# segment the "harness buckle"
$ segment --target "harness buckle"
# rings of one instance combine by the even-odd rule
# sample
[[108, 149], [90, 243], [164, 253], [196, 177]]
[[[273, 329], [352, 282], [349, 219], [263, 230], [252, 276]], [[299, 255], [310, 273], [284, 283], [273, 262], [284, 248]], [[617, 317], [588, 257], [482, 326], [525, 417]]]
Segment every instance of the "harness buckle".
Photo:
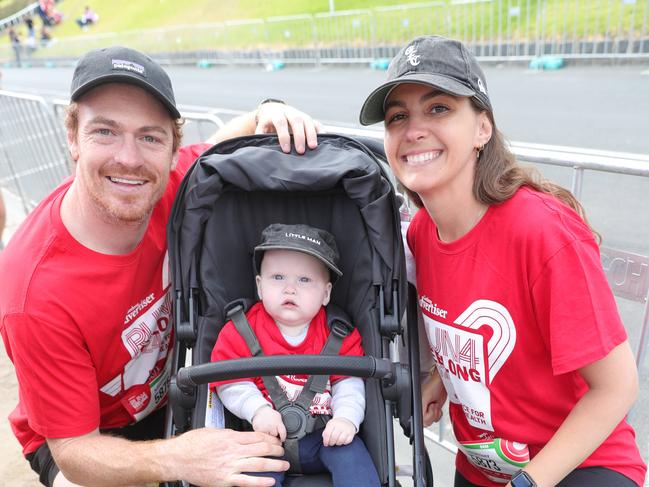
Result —
[[330, 332], [338, 338], [343, 339], [347, 337], [353, 330], [352, 326], [345, 322], [340, 320], [335, 320], [331, 325]]
[[303, 437], [308, 433], [309, 420], [311, 415], [309, 411], [305, 411], [303, 407], [294, 403], [287, 405], [279, 410], [285, 427], [287, 432], [287, 438], [301, 439]]
[[245, 311], [245, 307], [243, 303], [243, 300], [239, 299], [227, 304], [226, 315], [226, 320], [232, 320], [234, 315], [241, 311]]

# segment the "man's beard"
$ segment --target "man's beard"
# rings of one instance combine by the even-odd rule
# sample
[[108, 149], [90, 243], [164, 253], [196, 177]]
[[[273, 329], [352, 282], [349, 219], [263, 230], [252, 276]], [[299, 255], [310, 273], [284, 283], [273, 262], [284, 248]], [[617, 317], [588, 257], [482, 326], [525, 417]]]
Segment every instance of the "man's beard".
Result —
[[161, 181], [157, 174], [143, 167], [135, 171], [127, 171], [118, 166], [118, 170], [111, 171], [115, 166], [104, 169], [99, 176], [105, 178], [104, 173], [117, 174], [125, 179], [130, 177], [147, 181], [145, 185], [156, 185], [155, 191], [149, 195], [134, 195], [131, 205], [127, 196], [116, 198], [110, 193], [99, 190], [95, 187], [91, 187], [89, 192], [91, 201], [100, 213], [111, 223], [139, 224], [148, 220], [155, 206], [161, 197], [168, 180]]

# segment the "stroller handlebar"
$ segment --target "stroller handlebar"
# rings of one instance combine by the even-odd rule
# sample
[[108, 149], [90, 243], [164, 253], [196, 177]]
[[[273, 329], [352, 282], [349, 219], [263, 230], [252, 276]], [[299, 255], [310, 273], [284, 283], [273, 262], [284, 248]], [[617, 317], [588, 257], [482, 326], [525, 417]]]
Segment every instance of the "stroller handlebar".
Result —
[[369, 356], [287, 355], [289, 356], [266, 356], [227, 360], [180, 368], [177, 373], [176, 382], [179, 388], [186, 393], [191, 393], [194, 387], [199, 385], [217, 381], [264, 376], [295, 374], [326, 375], [338, 375], [391, 380], [395, 375], [395, 368], [398, 364], [394, 363], [387, 359], [379, 359]]

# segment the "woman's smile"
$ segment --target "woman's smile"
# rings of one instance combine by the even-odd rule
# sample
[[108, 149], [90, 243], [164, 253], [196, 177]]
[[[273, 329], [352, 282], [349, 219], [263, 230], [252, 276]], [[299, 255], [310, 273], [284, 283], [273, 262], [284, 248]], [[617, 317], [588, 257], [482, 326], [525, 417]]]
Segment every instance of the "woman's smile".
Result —
[[402, 157], [403, 162], [411, 166], [418, 166], [425, 165], [436, 160], [442, 153], [441, 149], [435, 151], [419, 152], [415, 154], [408, 154]]

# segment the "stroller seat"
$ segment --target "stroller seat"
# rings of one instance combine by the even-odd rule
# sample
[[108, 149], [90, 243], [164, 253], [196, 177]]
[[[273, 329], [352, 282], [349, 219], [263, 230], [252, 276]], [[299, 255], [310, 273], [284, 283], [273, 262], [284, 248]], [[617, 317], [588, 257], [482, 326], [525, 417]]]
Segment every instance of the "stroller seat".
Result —
[[[174, 371], [169, 396], [173, 419], [166, 432], [168, 436], [205, 425], [219, 405], [207, 384], [217, 380], [283, 373], [334, 374], [366, 376], [366, 414], [359, 433], [373, 459], [382, 485], [396, 485], [395, 477], [392, 417], [397, 417], [413, 444], [416, 485], [426, 485], [419, 458], [424, 454], [420, 408], [412, 400], [414, 387], [418, 392], [419, 370], [417, 351], [399, 336], [412, 328], [407, 317], [408, 292], [399, 214], [399, 202], [382, 157], [382, 148], [374, 141], [361, 141], [340, 135], [320, 135], [317, 148], [302, 155], [282, 153], [275, 136], [261, 135], [227, 140], [204, 153], [185, 177], [174, 205], [168, 229], [169, 252], [174, 298], [177, 345], [174, 350]], [[361, 334], [366, 357], [283, 356], [259, 357], [210, 363], [210, 352], [226, 320], [225, 305], [236, 299], [256, 299], [252, 252], [263, 229], [271, 223], [305, 223], [331, 232], [337, 241], [343, 275], [333, 286], [331, 301], [344, 310]], [[331, 486], [330, 476], [322, 475], [287, 478], [287, 485]], [[224, 427], [244, 430], [250, 426], [227, 412], [216, 411]], [[184, 366], [191, 348], [191, 367]], [[401, 362], [393, 353], [400, 349]]]

